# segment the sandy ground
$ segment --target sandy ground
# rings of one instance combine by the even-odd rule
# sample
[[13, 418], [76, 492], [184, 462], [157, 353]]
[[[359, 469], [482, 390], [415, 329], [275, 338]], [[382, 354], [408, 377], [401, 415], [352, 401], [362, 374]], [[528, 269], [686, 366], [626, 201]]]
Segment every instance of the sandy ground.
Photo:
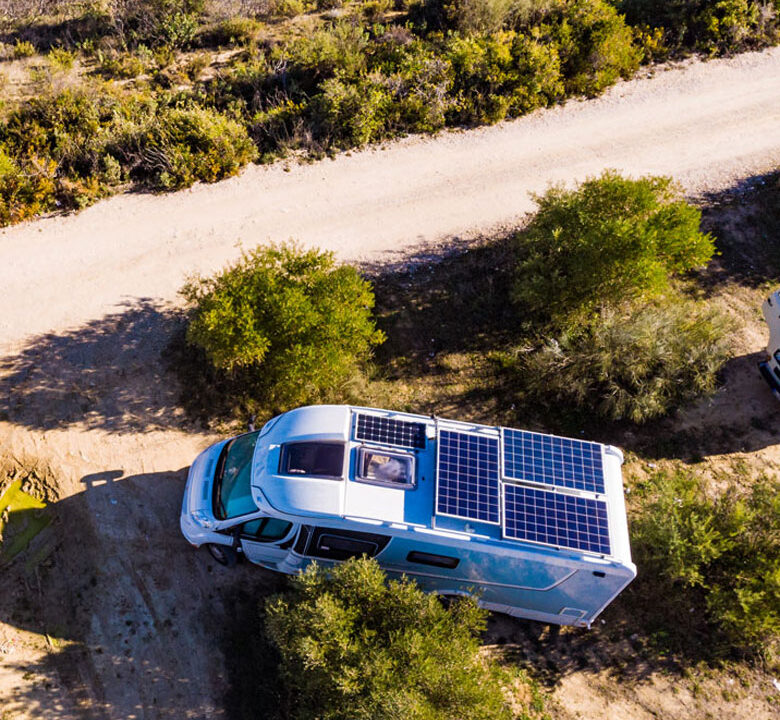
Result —
[[[695, 61], [617, 86], [597, 101], [577, 102], [492, 128], [406, 141], [313, 164], [250, 168], [236, 179], [167, 196], [129, 195], [108, 200], [78, 215], [49, 218], [0, 232], [0, 447], [3, 455], [23, 463], [30, 457], [49, 466], [56, 521], [43, 538], [53, 550], [39, 563], [15, 564], [0, 584], [0, 716], [5, 720], [28, 718], [223, 718], [231, 678], [218, 640], [231, 612], [231, 598], [258, 583], [270, 587], [274, 579], [257, 568], [240, 568], [231, 575], [188, 548], [178, 531], [177, 516], [187, 464], [215, 438], [189, 425], [177, 405], [178, 387], [162, 368], [160, 353], [172, 331], [176, 292], [189, 272], [210, 272], [255, 243], [296, 237], [306, 244], [330, 248], [346, 259], [391, 259], [410, 250], [515, 223], [533, 207], [528, 194], [556, 181], [572, 182], [611, 166], [631, 174], [664, 173], [677, 177], [692, 196], [721, 189], [780, 166], [780, 49], [709, 63]], [[724, 392], [691, 412], [690, 424], [712, 416], [712, 407], [742, 408], [738, 423], [767, 427], [776, 416], [776, 405], [754, 373], [754, 356], [765, 340], [757, 330], [746, 336]], [[566, 672], [558, 692], [562, 717], [600, 717], [620, 683], [603, 677], [603, 663], [586, 672]], [[688, 691], [669, 694], [669, 680], [652, 677], [621, 698], [621, 717], [705, 717], [708, 710], [690, 712]], [[773, 693], [762, 686], [720, 709], [737, 717], [771, 717], [757, 699]], [[775, 434], [757, 430], [733, 440], [775, 463]]]

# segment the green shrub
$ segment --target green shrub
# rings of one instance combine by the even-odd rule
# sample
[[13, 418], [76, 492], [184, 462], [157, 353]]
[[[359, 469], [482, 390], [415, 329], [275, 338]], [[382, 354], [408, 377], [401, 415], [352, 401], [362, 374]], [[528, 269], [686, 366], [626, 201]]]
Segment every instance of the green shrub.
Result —
[[499, 31], [511, 21], [516, 4], [516, 0], [444, 0], [443, 7], [448, 26], [465, 33], [494, 33]]
[[321, 81], [337, 74], [346, 79], [354, 79], [366, 70], [366, 52], [369, 42], [369, 36], [363, 28], [350, 22], [340, 21], [329, 27], [319, 29], [290, 43], [279, 52], [279, 59], [289, 59], [293, 65], [291, 73], [304, 90], [315, 90]]
[[142, 59], [135, 54], [127, 52], [125, 53], [106, 53], [98, 52], [97, 57], [98, 63], [97, 68], [100, 74], [107, 78], [118, 78], [125, 79], [134, 78], [146, 72], [147, 66]]
[[292, 244], [259, 248], [244, 255], [238, 263], [212, 278], [196, 278], [181, 291], [193, 310], [187, 336], [189, 342], [204, 349], [212, 365], [221, 370], [241, 374], [251, 392], [257, 392], [278, 407], [288, 407], [333, 396], [340, 385], [354, 375], [369, 357], [372, 348], [384, 339], [382, 333], [376, 330], [371, 315], [373, 296], [370, 286], [351, 266], [336, 266], [332, 253], [300, 249]]
[[165, 15], [160, 21], [159, 28], [164, 42], [172, 48], [185, 48], [189, 46], [195, 38], [198, 28], [198, 19], [195, 14], [182, 12], [176, 12]]
[[30, 218], [42, 212], [54, 209], [56, 201], [55, 186], [56, 164], [52, 161], [35, 157], [27, 160], [23, 165], [14, 160], [0, 146], [0, 225], [4, 226]]
[[392, 10], [394, 4], [393, 0], [362, 0], [360, 6], [362, 14], [369, 23], [380, 22], [387, 13]]
[[702, 37], [699, 41], [699, 47], [712, 55], [721, 54], [743, 50], [751, 45], [751, 39], [755, 37], [760, 15], [760, 10], [757, 4], [748, 0], [722, 0], [718, 2], [708, 3], [699, 17], [699, 21], [703, 27]]
[[453, 82], [452, 64], [419, 41], [398, 44], [389, 38], [378, 55], [391, 56], [392, 60], [386, 64], [385, 86], [392, 97], [392, 103], [385, 108], [388, 132], [432, 132], [444, 127], [448, 111], [454, 106], [450, 94]]
[[291, 18], [305, 13], [311, 10], [313, 5], [305, 0], [270, 0], [269, 5], [269, 16]]
[[313, 116], [318, 136], [326, 138], [328, 143], [345, 148], [359, 146], [381, 138], [384, 134], [386, 109], [391, 104], [391, 99], [380, 78], [368, 77], [353, 82], [342, 80], [339, 76], [326, 79], [322, 84], [320, 93], [313, 100]]
[[13, 57], [16, 59], [30, 57], [36, 54], [36, 48], [31, 42], [18, 40], [15, 43], [13, 50]]
[[614, 8], [605, 0], [573, 0], [563, 3], [560, 14], [554, 13], [549, 22], [541, 26], [541, 33], [552, 38], [556, 45], [561, 60], [562, 72], [568, 93], [597, 95], [620, 78], [628, 78], [638, 69], [641, 59], [641, 50], [634, 42], [634, 34]]
[[204, 0], [127, 0], [117, 6], [113, 13], [114, 24], [123, 46], [131, 49], [142, 43], [152, 48], [167, 44], [173, 48], [184, 48], [190, 45], [195, 37], [204, 8]]
[[588, 180], [572, 191], [558, 186], [535, 198], [540, 208], [526, 231], [518, 235], [519, 259], [514, 296], [523, 308], [543, 320], [550, 320], [557, 325], [575, 324], [601, 308], [621, 305], [625, 300], [640, 297], [649, 298], [668, 290], [670, 275], [682, 273], [707, 262], [715, 251], [712, 238], [699, 230], [701, 212], [681, 199], [680, 192], [669, 178], [648, 176], [637, 180], [623, 178], [612, 170]]
[[213, 26], [207, 27], [200, 33], [199, 38], [201, 44], [221, 46], [250, 45], [257, 37], [265, 25], [255, 19], [241, 16], [235, 16], [223, 20]]
[[496, 720], [515, 717], [502, 694], [500, 670], [480, 657], [477, 637], [486, 625], [486, 614], [470, 599], [459, 600], [446, 610], [437, 597], [423, 593], [410, 579], [387, 581], [376, 561], [365, 559], [345, 561], [327, 573], [314, 564], [292, 580], [292, 593], [271, 598], [266, 604], [266, 623], [268, 634], [281, 655], [281, 672], [290, 718], [332, 720], [389, 720], [393, 718], [413, 718], [423, 720]]
[[50, 64], [53, 68], [65, 71], [65, 70], [69, 70], [73, 67], [75, 60], [75, 53], [58, 47], [54, 47], [49, 52], [47, 56]]
[[87, 90], [69, 90], [54, 94], [46, 94], [33, 98], [10, 113], [0, 131], [8, 152], [17, 158], [50, 158], [56, 162], [60, 175], [79, 171], [85, 175], [90, 174], [96, 161], [96, 146], [99, 142], [102, 129], [113, 117], [116, 99], [108, 95], [91, 93]]
[[140, 126], [130, 124], [123, 133], [117, 134], [107, 146], [108, 151], [122, 160], [132, 177], [153, 187], [166, 190], [186, 187], [197, 181], [213, 182], [235, 174], [256, 156], [256, 149], [243, 125], [214, 111], [196, 107], [186, 109], [164, 108]]
[[505, 368], [519, 388], [517, 403], [529, 408], [543, 407], [554, 412], [557, 407], [580, 419], [597, 417], [613, 420], [627, 419], [638, 424], [663, 415], [685, 402], [715, 390], [718, 371], [728, 357], [728, 333], [731, 323], [717, 311], [689, 301], [667, 300], [660, 303], [636, 306], [617, 311], [605, 311], [588, 325], [573, 327], [535, 349], [526, 349], [503, 358]]
[[499, 121], [508, 115], [515, 116], [549, 104], [563, 97], [563, 85], [560, 73], [560, 62], [554, 46], [542, 44], [536, 40], [513, 32], [507, 32], [489, 36], [453, 37], [448, 44], [447, 55], [453, 67], [454, 79], [453, 90], [456, 100], [450, 116], [463, 123], [490, 123]]
[[632, 544], [640, 575], [647, 574], [644, 583], [656, 593], [652, 601], [672, 606], [670, 616], [675, 612], [675, 598], [697, 591], [702, 593], [710, 622], [723, 631], [733, 645], [748, 652], [759, 650], [771, 655], [780, 640], [780, 482], [777, 478], [761, 477], [754, 481], [749, 491], [742, 493], [732, 489], [713, 500], [707, 496], [706, 484], [701, 476], [686, 470], [654, 475], [642, 490], [646, 497], [631, 519]]
[[625, 13], [628, 22], [637, 27], [655, 28], [662, 31], [665, 42], [673, 52], [681, 53], [699, 50], [713, 54], [727, 54], [774, 44], [780, 39], [780, 3], [762, 0], [641, 0], [622, 0], [618, 4], [620, 11]]

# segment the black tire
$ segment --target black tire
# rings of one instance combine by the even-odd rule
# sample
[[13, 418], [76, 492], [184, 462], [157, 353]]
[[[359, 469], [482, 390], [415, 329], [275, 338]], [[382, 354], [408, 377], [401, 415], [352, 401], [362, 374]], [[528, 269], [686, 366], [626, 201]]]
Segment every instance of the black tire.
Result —
[[237, 564], [238, 555], [235, 549], [229, 546], [220, 544], [207, 544], [207, 548], [212, 557], [220, 564], [226, 567], [233, 567]]

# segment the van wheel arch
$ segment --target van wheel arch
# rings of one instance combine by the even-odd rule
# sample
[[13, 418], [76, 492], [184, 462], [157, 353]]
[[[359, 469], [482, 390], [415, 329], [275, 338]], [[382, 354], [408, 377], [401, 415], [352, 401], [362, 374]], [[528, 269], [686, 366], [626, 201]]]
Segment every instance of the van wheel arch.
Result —
[[226, 567], [233, 567], [236, 565], [238, 558], [238, 554], [235, 548], [227, 545], [209, 543], [205, 545], [210, 554], [216, 562]]

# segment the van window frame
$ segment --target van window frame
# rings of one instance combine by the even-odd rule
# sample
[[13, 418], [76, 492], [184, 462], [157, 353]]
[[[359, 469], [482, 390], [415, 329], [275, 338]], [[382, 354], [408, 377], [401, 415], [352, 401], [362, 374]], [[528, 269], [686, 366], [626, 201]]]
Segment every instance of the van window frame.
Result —
[[[287, 477], [298, 478], [312, 478], [334, 480], [343, 480], [345, 475], [345, 468], [346, 444], [340, 441], [317, 441], [307, 440], [305, 441], [298, 441], [282, 444], [280, 452], [279, 467], [278, 471], [280, 475]], [[289, 472], [289, 454], [290, 448], [302, 445], [325, 445], [329, 446], [340, 447], [342, 451], [340, 474], [336, 475], [317, 473]]]
[[[374, 533], [368, 533], [338, 528], [320, 527], [311, 528], [306, 539], [302, 554], [308, 557], [338, 562], [342, 562], [352, 557], [359, 557], [365, 555], [371, 558], [376, 557], [385, 549], [391, 540], [391, 536]], [[336, 538], [372, 546], [371, 550], [358, 552], [341, 557], [333, 556], [341, 553], [324, 550], [320, 547], [323, 538]], [[298, 546], [296, 542], [296, 551], [298, 551]]]
[[[355, 480], [362, 483], [404, 490], [414, 490], [417, 486], [415, 455], [395, 449], [388, 449], [381, 447], [362, 445], [356, 451], [356, 464], [354, 476]], [[379, 454], [408, 462], [409, 466], [409, 482], [398, 482], [364, 475], [363, 470], [365, 462], [365, 456], [370, 453]]]
[[[238, 526], [240, 538], [249, 542], [255, 542], [259, 544], [269, 545], [282, 542], [289, 538], [295, 532], [296, 524], [290, 521], [266, 515], [262, 515], [255, 518], [245, 520]], [[244, 526], [248, 523], [257, 521], [261, 521], [261, 526], [264, 527], [267, 525], [267, 521], [276, 520], [289, 523], [290, 527], [289, 526], [284, 534], [274, 539], [262, 539], [256, 535], [252, 535], [244, 531]]]

